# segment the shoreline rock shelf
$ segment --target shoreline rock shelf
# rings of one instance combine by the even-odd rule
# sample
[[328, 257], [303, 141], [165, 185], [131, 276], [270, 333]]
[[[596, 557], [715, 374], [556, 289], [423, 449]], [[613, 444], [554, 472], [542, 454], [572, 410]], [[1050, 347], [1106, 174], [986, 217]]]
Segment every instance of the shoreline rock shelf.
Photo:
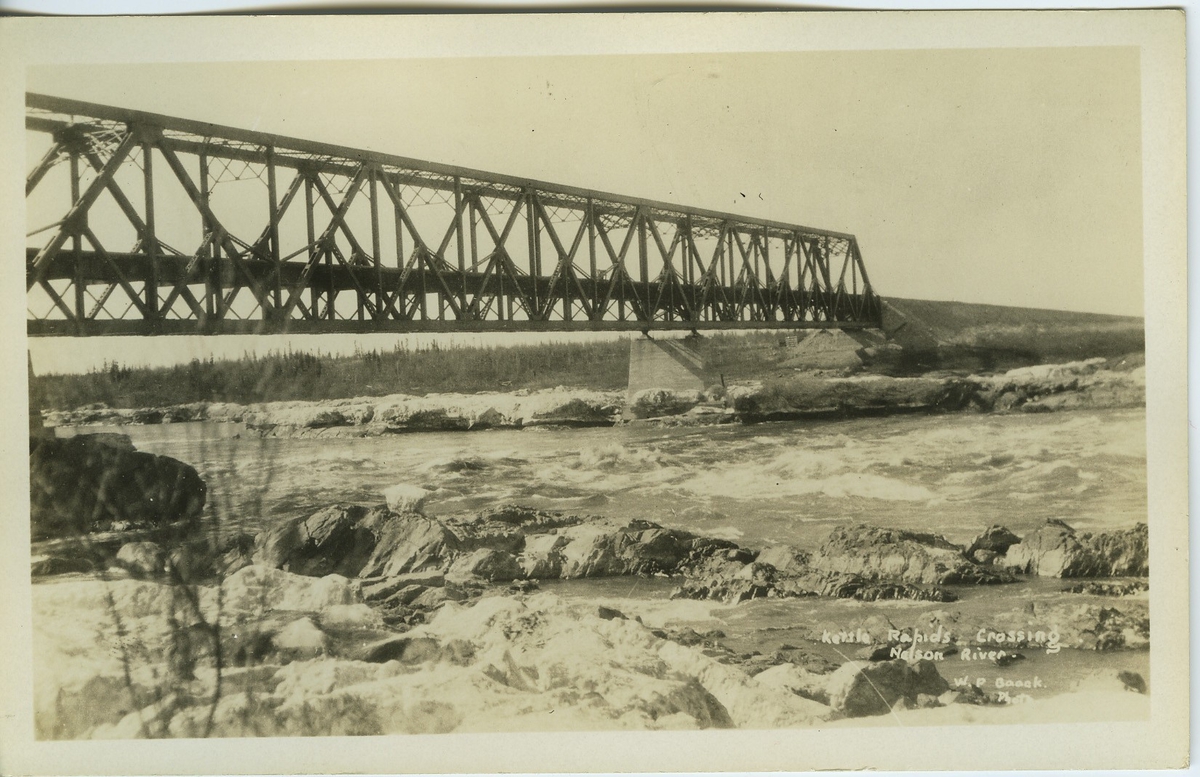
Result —
[[[859, 376], [827, 377], [800, 374], [771, 381], [742, 384], [705, 392], [675, 392], [663, 389], [645, 390], [635, 397], [629, 416], [639, 423], [708, 424], [917, 412], [1045, 412], [1083, 408], [1124, 408], [1145, 406], [1145, 368], [1110, 367], [1103, 358], [1084, 361], [1023, 368], [996, 375], [957, 376], [934, 374], [916, 377]], [[244, 405], [218, 402], [132, 409], [111, 408], [99, 404], [42, 413], [46, 426], [135, 425], [207, 421], [243, 423], [248, 433], [269, 437], [356, 437], [428, 431], [459, 431], [546, 426], [610, 426], [621, 422], [627, 401], [624, 392], [561, 388], [503, 393], [404, 395], [313, 401], [283, 401]]]
[[[860, 658], [814, 669], [785, 661], [754, 668], [716, 656], [692, 640], [662, 632], [616, 612], [546, 594], [486, 596], [470, 603], [445, 602], [428, 621], [401, 632], [389, 630], [363, 601], [359, 584], [337, 575], [313, 578], [251, 565], [223, 580], [220, 612], [215, 588], [201, 589], [196, 612], [181, 612], [171, 586], [149, 581], [116, 580], [104, 587], [84, 578], [34, 588], [38, 734], [46, 738], [430, 733], [459, 731], [648, 729], [812, 726], [850, 718], [953, 705], [997, 705], [997, 695], [971, 688], [953, 688], [935, 661]], [[197, 660], [211, 654], [214, 642], [203, 624], [221, 621], [221, 646], [226, 659], [220, 698], [214, 699], [215, 672], [198, 665], [187, 679], [170, 679], [171, 696], [162, 694], [163, 672], [179, 654], [177, 633], [163, 627], [172, 619], [202, 636], [191, 645]], [[121, 645], [136, 645], [137, 660], [129, 681], [122, 679]], [[1106, 704], [1141, 704], [1113, 683]], [[118, 635], [109, 621], [107, 595], [122, 614], [123, 632]], [[1125, 681], [1145, 693], [1145, 682], [1126, 673]]]
[[[335, 574], [313, 578], [252, 564], [226, 577], [219, 585], [200, 588], [193, 604], [180, 598], [171, 585], [145, 580], [70, 580], [34, 588], [36, 719], [39, 736], [53, 738], [339, 735], [535, 730], [770, 728], [822, 725], [843, 719], [953, 706], [1006, 708], [997, 693], [953, 686], [934, 660], [852, 658], [838, 666], [782, 661], [763, 667], [725, 660], [694, 640], [652, 628], [619, 612], [546, 593], [489, 595], [466, 603], [446, 601], [427, 622], [402, 631], [388, 628], [364, 601], [365, 584]], [[1121, 717], [1144, 707], [1145, 681], [1134, 673], [1113, 671], [1102, 701]], [[216, 673], [204, 660], [216, 647], [213, 624], [218, 623], [224, 663], [220, 696], [215, 695]], [[180, 634], [188, 634], [191, 663], [182, 675]], [[122, 650], [134, 651], [129, 679], [123, 677]], [[113, 608], [122, 613], [120, 630], [111, 621]]]

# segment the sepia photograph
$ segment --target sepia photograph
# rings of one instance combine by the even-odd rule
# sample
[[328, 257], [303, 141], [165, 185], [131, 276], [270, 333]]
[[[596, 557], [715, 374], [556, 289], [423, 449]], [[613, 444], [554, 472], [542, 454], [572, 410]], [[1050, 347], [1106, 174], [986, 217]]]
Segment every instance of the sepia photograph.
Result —
[[[6, 743], [21, 773], [144, 769], [172, 772], [938, 768], [923, 742], [984, 742], [944, 760], [956, 768], [1185, 766], [1188, 738], [1183, 14], [1155, 11], [1075, 14], [745, 14], [0, 20], [0, 39], [23, 43], [4, 59], [4, 253], [24, 252], [2, 278], [10, 407], [28, 406], [28, 457], [14, 411], [5, 432], [11, 501], [3, 517], [16, 544], [3, 561], [19, 655], [8, 660]], [[227, 752], [232, 761], [167, 762], [134, 740], [168, 740], [181, 753]], [[117, 755], [99, 767], [66, 742]], [[616, 744], [663, 743], [656, 761]], [[367, 761], [367, 753], [413, 752], [412, 761]], [[489, 759], [480, 741], [519, 752]], [[780, 743], [766, 755], [741, 734]], [[255, 737], [281, 756], [249, 755]]]

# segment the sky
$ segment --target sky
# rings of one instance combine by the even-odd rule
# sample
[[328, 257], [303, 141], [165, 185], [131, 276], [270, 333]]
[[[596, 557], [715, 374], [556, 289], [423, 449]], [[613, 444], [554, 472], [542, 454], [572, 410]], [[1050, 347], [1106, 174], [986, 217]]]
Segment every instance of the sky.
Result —
[[[1140, 78], [1137, 49], [1063, 47], [1050, 49], [979, 49], [554, 57], [30, 67], [26, 89], [41, 92], [602, 190], [856, 234], [874, 287], [882, 295], [1142, 316], [1142, 200]], [[70, 348], [98, 359], [93, 345], [32, 343], [35, 366], [63, 361], [46, 353]], [[137, 360], [139, 348], [114, 342], [109, 352]], [[35, 163], [38, 149], [30, 145], [26, 165]], [[329, 351], [350, 347], [326, 338]], [[217, 350], [246, 350], [229, 342]]]

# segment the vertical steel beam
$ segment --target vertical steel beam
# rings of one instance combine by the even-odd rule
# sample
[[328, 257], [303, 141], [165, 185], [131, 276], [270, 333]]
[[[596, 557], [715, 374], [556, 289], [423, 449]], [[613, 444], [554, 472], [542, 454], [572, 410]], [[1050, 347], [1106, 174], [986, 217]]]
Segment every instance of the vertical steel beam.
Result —
[[[402, 319], [411, 321], [411, 314], [408, 307], [406, 283], [407, 273], [403, 272], [408, 264], [405, 257], [404, 246], [404, 219], [399, 200], [395, 199], [393, 203], [393, 209], [395, 236], [396, 264], [397, 269], [402, 270], [397, 277], [397, 286], [394, 292], [394, 296], [399, 302], [398, 309]], [[389, 192], [393, 189], [388, 187], [385, 180], [385, 191]]]
[[465, 238], [463, 222], [463, 196], [461, 178], [456, 176], [453, 185], [455, 215], [454, 220], [454, 226], [459, 275], [459, 285], [458, 296], [459, 302], [458, 309], [465, 312], [466, 306], [466, 284], [467, 286], [465, 251]]
[[385, 303], [384, 299], [381, 248], [381, 241], [378, 200], [377, 171], [373, 166], [369, 172], [369, 200], [371, 221], [372, 257], [374, 272], [376, 302], [375, 307], [375, 317], [379, 319], [385, 318]]
[[532, 307], [527, 313], [530, 320], [536, 320], [541, 306], [540, 287], [539, 282], [541, 274], [540, 233], [534, 190], [529, 187], [526, 192], [526, 214], [528, 238], [528, 250], [529, 272], [531, 283], [531, 292], [530, 296]]
[[[297, 174], [304, 174], [306, 231], [308, 250], [308, 266], [312, 267], [319, 263], [320, 258], [319, 254], [320, 248], [316, 244], [314, 204], [314, 193], [311, 179], [305, 170]], [[309, 288], [311, 318], [315, 320], [321, 318], [318, 305], [319, 295], [315, 273], [310, 275]]]
[[[270, 255], [273, 267], [273, 278], [272, 287], [274, 312], [278, 313], [282, 308], [282, 267], [280, 241], [280, 216], [278, 198], [275, 156], [275, 150], [273, 146], [266, 146], [269, 217], [269, 233]], [[275, 326], [283, 327], [283, 321], [276, 321]]]
[[[224, 317], [221, 308], [220, 249], [211, 233], [213, 229], [206, 214], [202, 209], [201, 214], [202, 247], [201, 252], [201, 260], [205, 281], [205, 309], [207, 317], [211, 320], [218, 320]], [[207, 204], [209, 200], [209, 159], [207, 153], [201, 151], [198, 156], [199, 174], [199, 190], [202, 201]]]
[[143, 248], [149, 258], [149, 276], [145, 282], [145, 303], [151, 318], [160, 320], [164, 312], [159, 310], [159, 286], [160, 280], [159, 249], [156, 232], [153, 173], [153, 146], [149, 141], [143, 140], [142, 144], [145, 209], [145, 231], [143, 237]]
[[642, 298], [644, 302], [644, 314], [649, 321], [653, 320], [656, 312], [651, 302], [650, 296], [646, 215], [640, 206], [635, 212], [635, 216], [638, 241], [639, 275], [642, 286]]
[[322, 252], [324, 259], [324, 265], [326, 273], [326, 285], [325, 289], [326, 299], [326, 319], [332, 321], [336, 319], [336, 301], [337, 291], [334, 284], [333, 273], [333, 244], [336, 239], [334, 234], [330, 233], [322, 236]]
[[[82, 253], [82, 237], [78, 225], [71, 225], [73, 230], [71, 238], [74, 261], [74, 274], [73, 283], [75, 316], [78, 328], [78, 334], [84, 335], [84, 323], [86, 315], [85, 306], [85, 282], [83, 274]], [[72, 208], [80, 200], [80, 179], [79, 156], [73, 149], [70, 156], [70, 192]], [[82, 217], [86, 219], [86, 212]]]
[[[469, 210], [470, 260], [472, 270], [478, 270], [480, 262], [477, 229], [479, 199], [477, 195], [469, 198]], [[474, 291], [471, 318], [479, 318], [483, 317], [481, 305], [485, 290], [484, 286], [487, 282], [486, 277]]]
[[600, 279], [597, 266], [596, 225], [593, 199], [589, 197], [586, 201], [584, 216], [586, 220], [588, 233], [589, 269], [592, 295], [590, 300], [591, 318], [596, 321], [601, 320], [604, 312], [601, 308], [603, 303], [599, 295]]

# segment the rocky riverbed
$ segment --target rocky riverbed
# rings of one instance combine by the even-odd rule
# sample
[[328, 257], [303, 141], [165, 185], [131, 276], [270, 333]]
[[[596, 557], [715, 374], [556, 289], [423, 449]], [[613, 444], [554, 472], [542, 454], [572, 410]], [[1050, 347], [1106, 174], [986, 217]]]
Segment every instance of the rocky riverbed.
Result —
[[[1142, 672], [1081, 662], [1086, 655], [1144, 656], [1149, 641], [1147, 527], [1088, 533], [1054, 520], [1021, 537], [1001, 526], [983, 527], [973, 543], [958, 545], [939, 535], [855, 524], [838, 527], [813, 547], [754, 547], [653, 523], [504, 505], [469, 515], [428, 515], [424, 488], [398, 483], [373, 504], [334, 504], [256, 532], [213, 539], [185, 526], [193, 510], [165, 482], [191, 483], [187, 471], [148, 459], [138, 469], [160, 473], [160, 491], [185, 508], [160, 526], [111, 517], [121, 499], [88, 497], [105, 519], [67, 532], [45, 518], [68, 481], [36, 476], [47, 492], [34, 516], [50, 535], [34, 547], [35, 695], [39, 736], [48, 738], [418, 733], [476, 731], [815, 726], [892, 714], [917, 723], [1138, 718], [1148, 713], [1147, 681]], [[788, 624], [788, 642], [769, 652], [742, 649], [734, 635], [686, 626], [689, 617], [720, 608], [785, 607], [792, 601], [810, 608], [811, 617]], [[570, 595], [570, 580], [645, 580], [665, 596], [619, 602]], [[984, 605], [975, 592], [987, 589], [1030, 592]], [[1012, 673], [979, 683], [983, 666]], [[1014, 671], [1024, 663], [1040, 667], [1033, 677]], [[93, 447], [120, 444], [109, 439], [73, 444]]]
[[44, 423], [51, 427], [177, 423], [201, 421], [244, 424], [246, 433], [268, 437], [359, 437], [423, 431], [460, 431], [547, 426], [605, 426], [631, 419], [669, 424], [702, 424], [918, 412], [1048, 412], [1067, 409], [1136, 407], [1144, 405], [1145, 369], [1125, 359], [1099, 359], [1022, 368], [994, 375], [933, 374], [917, 377], [791, 373], [772, 381], [713, 387], [700, 393], [649, 389], [629, 398], [622, 392], [562, 388], [504, 393], [404, 395], [248, 404], [205, 403], [134, 409], [94, 406], [44, 412]]

